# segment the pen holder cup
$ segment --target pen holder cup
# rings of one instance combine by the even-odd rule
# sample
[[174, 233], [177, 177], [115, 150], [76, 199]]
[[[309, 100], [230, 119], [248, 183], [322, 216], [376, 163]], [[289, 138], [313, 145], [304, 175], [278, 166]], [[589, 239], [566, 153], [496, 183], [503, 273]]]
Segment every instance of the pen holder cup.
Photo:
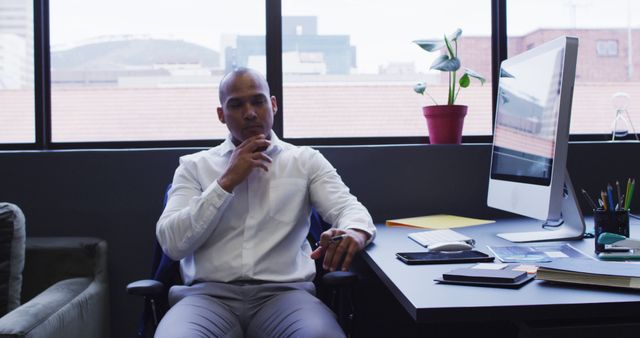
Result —
[[600, 234], [606, 232], [613, 233], [629, 237], [629, 210], [624, 210], [612, 211], [599, 209], [594, 211], [594, 222], [595, 244], [595, 252], [598, 253], [606, 251], [604, 244], [598, 244], [597, 240]]

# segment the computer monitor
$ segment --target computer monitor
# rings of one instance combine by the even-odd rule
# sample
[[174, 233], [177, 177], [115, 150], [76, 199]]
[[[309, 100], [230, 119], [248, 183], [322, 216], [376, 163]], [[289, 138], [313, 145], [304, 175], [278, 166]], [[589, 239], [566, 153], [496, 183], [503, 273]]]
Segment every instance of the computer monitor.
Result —
[[493, 207], [544, 221], [541, 231], [497, 234], [502, 238], [515, 242], [528, 242], [573, 239], [582, 239], [585, 227], [583, 218], [566, 167], [571, 109], [577, 57], [578, 39], [574, 37], [561, 37], [503, 61], [500, 70], [487, 204]]

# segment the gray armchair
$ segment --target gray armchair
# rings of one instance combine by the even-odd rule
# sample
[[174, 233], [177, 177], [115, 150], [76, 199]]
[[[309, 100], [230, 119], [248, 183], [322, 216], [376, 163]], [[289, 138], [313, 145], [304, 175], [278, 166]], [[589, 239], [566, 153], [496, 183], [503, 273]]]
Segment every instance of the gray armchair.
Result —
[[0, 318], [0, 337], [109, 337], [109, 313], [106, 263], [107, 245], [105, 241], [94, 238], [70, 237], [28, 237], [26, 240], [24, 266], [22, 277], [21, 305]]

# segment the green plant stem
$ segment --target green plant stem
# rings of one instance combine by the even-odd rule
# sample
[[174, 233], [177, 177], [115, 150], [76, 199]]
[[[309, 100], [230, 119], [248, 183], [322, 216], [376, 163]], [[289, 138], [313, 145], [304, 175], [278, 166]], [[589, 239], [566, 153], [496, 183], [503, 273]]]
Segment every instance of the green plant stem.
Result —
[[[455, 88], [456, 90], [456, 71], [452, 71], [449, 80], [449, 87], [448, 104], [450, 105], [454, 105], [457, 94]], [[454, 43], [454, 48], [453, 50], [449, 50], [450, 53], [452, 58], [458, 57], [457, 56], [457, 48], [458, 50], [457, 40], [455, 40]]]
[[449, 99], [449, 104], [452, 105], [454, 104], [455, 100], [455, 95], [454, 97], [456, 85], [456, 71], [453, 71], [452, 74], [451, 84], [450, 88]]

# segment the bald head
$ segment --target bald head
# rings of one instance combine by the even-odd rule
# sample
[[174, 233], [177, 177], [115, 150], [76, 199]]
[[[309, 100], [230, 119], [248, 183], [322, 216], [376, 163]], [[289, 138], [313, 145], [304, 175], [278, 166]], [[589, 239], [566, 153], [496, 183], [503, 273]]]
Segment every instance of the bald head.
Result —
[[221, 105], [223, 105], [229, 93], [233, 91], [237, 79], [243, 77], [248, 77], [252, 79], [258, 89], [266, 92], [267, 96], [270, 96], [270, 89], [268, 84], [264, 76], [260, 73], [255, 70], [248, 68], [240, 67], [226, 74], [222, 79], [219, 86], [219, 98]]

